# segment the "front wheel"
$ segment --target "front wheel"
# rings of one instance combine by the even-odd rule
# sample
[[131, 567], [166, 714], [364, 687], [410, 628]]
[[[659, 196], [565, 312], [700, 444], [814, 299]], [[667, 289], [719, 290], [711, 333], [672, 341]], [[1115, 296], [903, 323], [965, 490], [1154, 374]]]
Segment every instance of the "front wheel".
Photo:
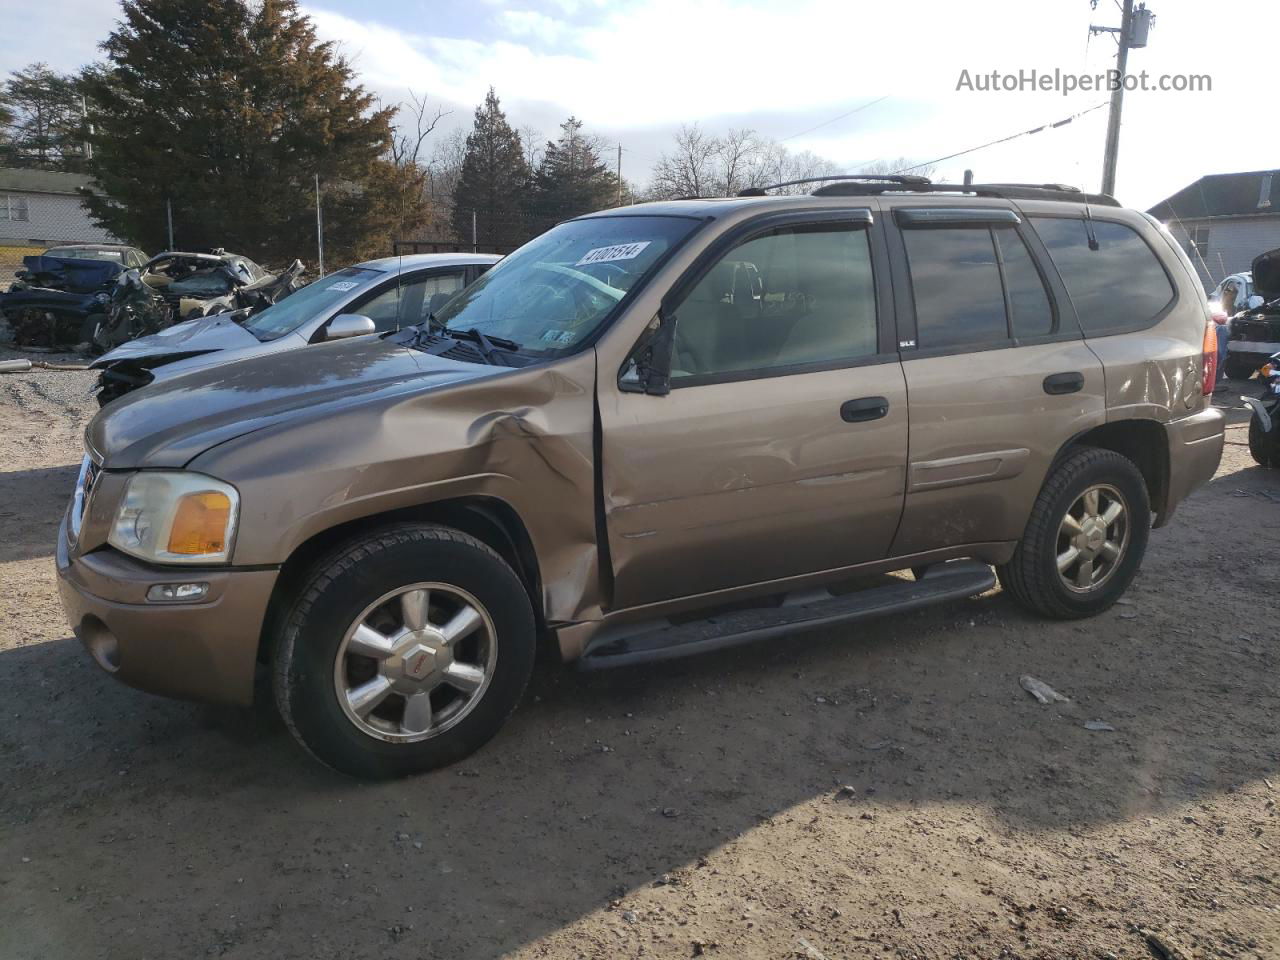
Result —
[[316, 757], [333, 768], [357, 777], [380, 778], [403, 776], [453, 763], [476, 750], [494, 735], [517, 704], [531, 673], [536, 645], [534, 620], [528, 596], [517, 575], [495, 552], [476, 539], [453, 529], [420, 524], [391, 526], [349, 542], [314, 566], [286, 618], [275, 649], [274, 678], [277, 705], [292, 734]]
[[1139, 568], [1149, 536], [1151, 517], [1145, 479], [1131, 460], [1108, 449], [1084, 448], [1066, 457], [1051, 473], [1034, 504], [1023, 537], [1010, 561], [997, 569], [1003, 587], [1023, 606], [1040, 615], [1057, 619], [1071, 619], [1095, 615], [1110, 607], [1125, 591]]
[[[1248, 429], [1248, 443], [1250, 452], [1255, 461], [1261, 466], [1269, 468], [1280, 468], [1280, 432], [1274, 424], [1270, 431], [1264, 431], [1256, 413], [1251, 417]], [[1273, 416], [1280, 415], [1280, 408], [1278, 408]]]

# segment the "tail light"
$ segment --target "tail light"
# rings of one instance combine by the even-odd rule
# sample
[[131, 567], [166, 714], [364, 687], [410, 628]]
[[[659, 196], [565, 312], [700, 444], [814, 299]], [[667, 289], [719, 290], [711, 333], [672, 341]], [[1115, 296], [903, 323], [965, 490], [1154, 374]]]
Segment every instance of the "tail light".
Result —
[[1203, 371], [1202, 392], [1204, 396], [1211, 396], [1217, 379], [1218, 355], [1218, 343], [1215, 323], [1211, 321], [1206, 326], [1202, 344], [1203, 358]]

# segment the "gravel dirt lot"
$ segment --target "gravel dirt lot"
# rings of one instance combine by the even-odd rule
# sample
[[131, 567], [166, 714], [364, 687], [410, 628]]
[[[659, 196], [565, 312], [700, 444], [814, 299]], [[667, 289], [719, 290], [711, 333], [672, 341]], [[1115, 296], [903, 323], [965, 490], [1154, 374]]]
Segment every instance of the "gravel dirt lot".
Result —
[[[681, 662], [590, 676], [542, 665], [513, 720], [488, 748], [456, 767], [407, 781], [365, 785], [324, 770], [292, 742], [266, 696], [248, 712], [166, 701], [122, 687], [97, 670], [69, 633], [55, 593], [52, 543], [75, 477], [83, 425], [95, 409], [87, 374], [49, 372], [0, 377], [0, 958], [269, 958], [960, 957], [1280, 957], [1280, 639], [1275, 608], [1280, 569], [1280, 474], [1255, 467], [1244, 445], [1245, 414], [1235, 409], [1219, 475], [1181, 508], [1171, 527], [1154, 532], [1145, 566], [1124, 604], [1092, 622], [1048, 623], [1028, 617], [999, 592], [913, 614]], [[1041, 706], [1018, 685], [1030, 673], [1071, 699]], [[1115, 732], [1086, 730], [1089, 720], [1106, 720]]]

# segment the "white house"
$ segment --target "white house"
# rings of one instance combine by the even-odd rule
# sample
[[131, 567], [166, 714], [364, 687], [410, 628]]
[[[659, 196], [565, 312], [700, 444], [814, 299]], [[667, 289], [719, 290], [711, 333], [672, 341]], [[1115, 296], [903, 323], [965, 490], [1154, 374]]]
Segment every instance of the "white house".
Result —
[[1148, 213], [1165, 223], [1187, 252], [1207, 290], [1212, 290], [1225, 276], [1249, 270], [1253, 257], [1280, 246], [1280, 169], [1205, 176], [1149, 209]]
[[87, 242], [117, 242], [117, 238], [94, 224], [81, 202], [77, 189], [92, 186], [92, 180], [87, 175], [34, 169], [14, 168], [0, 168], [0, 247], [44, 247], [64, 243]]

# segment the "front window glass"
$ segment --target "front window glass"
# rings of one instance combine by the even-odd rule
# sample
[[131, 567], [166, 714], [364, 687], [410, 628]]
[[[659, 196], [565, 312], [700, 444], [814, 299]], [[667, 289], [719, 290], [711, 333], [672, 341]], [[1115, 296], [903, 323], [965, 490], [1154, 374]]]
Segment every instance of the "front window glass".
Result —
[[839, 224], [814, 224], [779, 229], [742, 243], [711, 268], [677, 307], [672, 372], [674, 386], [685, 378], [760, 372], [817, 363], [830, 364], [875, 355], [877, 348], [876, 305], [867, 230]]
[[261, 340], [267, 341], [276, 339], [289, 333], [305, 322], [352, 296], [353, 292], [371, 285], [386, 276], [382, 271], [359, 267], [351, 267], [330, 274], [302, 288], [275, 304], [247, 319], [242, 325]]
[[488, 336], [508, 339], [535, 353], [564, 353], [590, 336], [663, 255], [695, 229], [698, 222], [689, 218], [650, 216], [605, 216], [565, 222], [518, 249], [440, 309], [435, 318], [436, 323], [457, 331], [476, 329]]

